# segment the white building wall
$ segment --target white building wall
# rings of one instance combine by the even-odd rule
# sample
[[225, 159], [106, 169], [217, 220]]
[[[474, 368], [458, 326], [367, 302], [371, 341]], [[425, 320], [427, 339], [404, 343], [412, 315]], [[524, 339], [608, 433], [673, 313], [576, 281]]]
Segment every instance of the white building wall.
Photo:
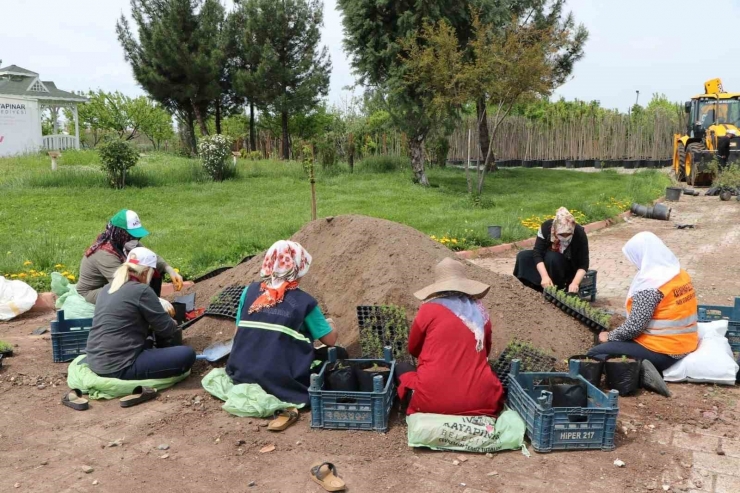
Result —
[[42, 145], [41, 118], [40, 108], [37, 100], [30, 100], [8, 96], [0, 96], [0, 157], [39, 151]]

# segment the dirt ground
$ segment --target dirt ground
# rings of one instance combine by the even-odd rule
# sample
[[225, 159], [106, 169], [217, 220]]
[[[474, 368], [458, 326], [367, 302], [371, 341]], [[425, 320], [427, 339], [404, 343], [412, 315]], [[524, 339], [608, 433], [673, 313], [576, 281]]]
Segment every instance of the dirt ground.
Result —
[[[131, 492], [317, 492], [324, 491], [308, 479], [309, 466], [318, 461], [331, 461], [352, 492], [458, 492], [463, 493], [628, 492], [669, 491], [715, 491], [712, 477], [694, 477], [692, 451], [675, 445], [677, 439], [700, 442], [706, 434], [736, 444], [737, 390], [705, 385], [669, 385], [675, 396], [669, 400], [646, 392], [621, 399], [616, 451], [558, 452], [525, 456], [517, 450], [491, 456], [464, 454], [467, 460], [456, 465], [452, 462], [463, 454], [410, 449], [406, 442], [405, 425], [394, 408], [388, 433], [311, 430], [309, 412], [302, 413], [300, 422], [279, 435], [266, 431], [263, 420], [232, 417], [221, 409], [221, 403], [202, 390], [199, 379], [211, 368], [200, 362], [189, 379], [160, 394], [159, 400], [125, 410], [115, 401], [92, 401], [88, 412], [75, 412], [59, 404], [66, 387], [66, 364], [52, 363], [49, 335], [31, 336], [33, 329], [49, 326], [51, 315], [26, 315], [0, 326], [2, 338], [16, 345], [16, 356], [4, 360], [0, 375], [0, 492]], [[404, 258], [393, 265], [399, 273], [380, 280], [379, 263], [363, 278], [360, 264], [352, 259], [362, 245], [331, 236], [332, 223], [310, 225], [322, 231], [322, 240], [303, 239], [315, 259], [310, 276], [348, 269], [357, 282], [356, 290], [339, 299], [328, 277], [303, 285], [318, 297], [326, 313], [341, 319], [345, 341], [352, 341], [354, 305], [389, 300], [407, 307], [411, 316], [415, 301], [406, 294], [430, 281], [433, 262], [411, 268]], [[470, 265], [471, 276], [495, 285], [486, 302], [494, 314], [497, 352], [509, 337], [521, 334], [562, 358], [588, 346], [592, 339], [587, 330], [508, 278]], [[185, 340], [200, 348], [212, 340], [231, 337], [233, 322], [208, 327], [195, 325], [186, 332]], [[325, 261], [316, 253], [324, 242], [344, 257]], [[368, 237], [363, 248], [374, 251], [380, 259], [388, 246]], [[400, 251], [428, 239], [420, 233], [398, 243]], [[435, 246], [435, 260], [453, 254]], [[366, 227], [365, 220], [335, 218], [353, 223]], [[206, 303], [211, 295], [199, 293], [198, 303]], [[260, 448], [274, 443], [273, 452], [260, 453]], [[255, 265], [247, 264], [243, 274], [255, 273]], [[390, 292], [384, 282], [396, 287], [403, 284], [404, 289]], [[621, 469], [613, 464], [617, 458], [627, 464]], [[400, 253], [385, 251], [388, 261]], [[375, 290], [373, 297], [356, 297]], [[233, 279], [221, 279], [225, 286]]]

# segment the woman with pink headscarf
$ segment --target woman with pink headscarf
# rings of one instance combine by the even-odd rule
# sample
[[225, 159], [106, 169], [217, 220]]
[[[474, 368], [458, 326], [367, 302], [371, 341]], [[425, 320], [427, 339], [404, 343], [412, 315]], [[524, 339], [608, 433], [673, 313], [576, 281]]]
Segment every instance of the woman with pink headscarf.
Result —
[[258, 384], [268, 393], [285, 402], [298, 405], [310, 403], [308, 392], [311, 364], [317, 359], [314, 349], [314, 341], [318, 339], [327, 346], [334, 346], [337, 340], [336, 331], [330, 326], [313, 297], [299, 288], [300, 279], [308, 273], [312, 257], [299, 243], [281, 240], [272, 245], [266, 253], [260, 273], [262, 280], [248, 285], [243, 292], [237, 313], [237, 329], [225, 371], [235, 383]]
[[544, 222], [539, 229], [533, 250], [521, 251], [517, 256], [514, 274], [524, 285], [540, 291], [548, 287], [555, 286], [561, 290], [566, 290], [571, 293], [577, 293], [581, 282], [589, 267], [589, 254], [588, 241], [585, 231], [582, 226], [578, 225], [570, 212], [565, 207], [561, 207], [556, 213], [555, 218]]

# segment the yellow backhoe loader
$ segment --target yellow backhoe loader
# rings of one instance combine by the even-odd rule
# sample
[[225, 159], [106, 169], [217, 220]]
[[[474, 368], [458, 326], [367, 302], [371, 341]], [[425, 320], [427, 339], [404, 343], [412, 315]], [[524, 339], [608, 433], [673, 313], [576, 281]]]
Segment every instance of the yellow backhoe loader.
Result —
[[686, 181], [690, 186], [710, 184], [712, 178], [709, 163], [716, 159], [722, 167], [740, 158], [740, 93], [725, 93], [720, 79], [712, 79], [704, 83], [704, 94], [694, 96], [684, 105], [687, 116], [687, 134], [674, 134], [673, 170], [678, 181]]

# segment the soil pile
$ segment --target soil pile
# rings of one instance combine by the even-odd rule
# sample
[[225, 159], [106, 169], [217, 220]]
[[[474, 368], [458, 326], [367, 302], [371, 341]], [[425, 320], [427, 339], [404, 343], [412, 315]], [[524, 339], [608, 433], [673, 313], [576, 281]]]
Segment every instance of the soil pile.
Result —
[[[410, 321], [421, 303], [413, 297], [413, 292], [433, 282], [433, 267], [446, 256], [456, 258], [454, 253], [415, 229], [386, 220], [354, 215], [314, 220], [290, 238], [300, 243], [311, 253], [313, 260], [310, 271], [301, 281], [301, 287], [318, 300], [324, 313], [335, 320], [339, 335], [339, 342], [355, 353], [359, 332], [356, 316], [356, 305], [392, 304], [404, 307]], [[551, 351], [559, 358], [581, 353], [593, 344], [593, 335], [582, 325], [543, 299], [539, 294], [522, 286], [515, 278], [497, 274], [463, 260], [469, 277], [493, 286], [483, 302], [490, 312], [493, 326], [494, 357], [513, 337], [525, 340], [546, 351]], [[199, 307], [204, 306], [225, 287], [236, 284], [245, 285], [258, 279], [263, 256], [259, 255], [252, 260], [192, 287], [187, 291], [197, 293], [196, 302]], [[234, 320], [207, 317], [185, 331], [185, 341], [200, 350], [212, 341], [231, 338], [234, 331]]]

